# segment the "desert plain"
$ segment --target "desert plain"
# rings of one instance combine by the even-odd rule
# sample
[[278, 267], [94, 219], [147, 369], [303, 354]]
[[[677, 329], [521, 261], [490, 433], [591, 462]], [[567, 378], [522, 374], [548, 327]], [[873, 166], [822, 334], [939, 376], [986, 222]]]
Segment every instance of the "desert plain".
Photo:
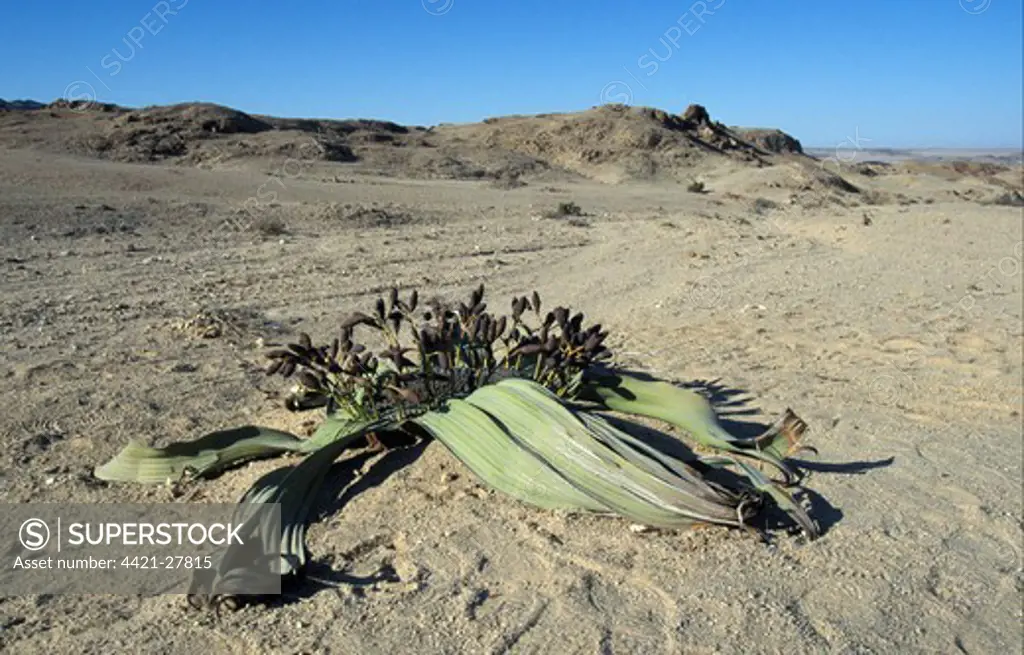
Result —
[[[181, 596], [20, 596], [0, 598], [0, 648], [3, 652], [426, 653], [1014, 653], [1022, 649], [1022, 173], [1019, 158], [885, 157], [849, 150], [804, 154], [795, 134], [726, 127], [698, 107], [680, 113], [609, 105], [578, 113], [495, 118], [476, 124], [415, 128], [378, 121], [324, 121], [262, 117], [204, 103], [139, 109], [60, 103], [0, 111], [0, 395], [0, 502], [178, 502], [174, 489], [102, 483], [91, 472], [134, 438], [158, 446], [246, 422], [308, 433], [308, 416], [283, 409], [283, 381], [262, 374], [264, 345], [304, 332], [326, 339], [346, 312], [364, 308], [392, 285], [455, 297], [484, 282], [492, 300], [538, 290], [549, 303], [569, 304], [608, 327], [617, 363], [708, 391], [726, 419], [769, 422], [788, 407], [805, 419], [816, 454], [799, 455], [810, 475], [803, 499], [825, 534], [813, 543], [776, 528], [768, 544], [745, 531], [711, 527], [678, 532], [635, 529], [621, 519], [546, 513], [485, 489], [437, 442], [380, 452], [355, 451], [337, 463], [308, 535], [315, 564], [303, 586], [278, 601], [216, 616], [190, 609]], [[256, 462], [190, 488], [191, 502], [235, 502], [253, 480], [280, 462]]]

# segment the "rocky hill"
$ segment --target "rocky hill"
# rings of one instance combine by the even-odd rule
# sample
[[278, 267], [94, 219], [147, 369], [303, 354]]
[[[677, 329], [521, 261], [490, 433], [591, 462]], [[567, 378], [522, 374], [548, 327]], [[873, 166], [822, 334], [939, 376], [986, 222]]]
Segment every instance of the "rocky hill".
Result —
[[136, 109], [62, 101], [33, 107], [21, 101], [18, 107], [27, 110], [0, 114], [0, 146], [41, 148], [120, 161], [194, 164], [289, 156], [343, 163], [360, 172], [391, 176], [456, 179], [516, 179], [538, 175], [577, 176], [611, 182], [638, 180], [690, 180], [706, 166], [726, 161], [759, 167], [770, 166], [781, 157], [805, 158], [798, 140], [780, 131], [732, 128], [712, 119], [704, 106], [692, 105], [679, 115], [653, 108], [607, 105], [580, 112], [492, 118], [479, 123], [427, 127], [404, 126], [386, 121], [297, 119], [255, 115], [209, 103], [190, 103]]

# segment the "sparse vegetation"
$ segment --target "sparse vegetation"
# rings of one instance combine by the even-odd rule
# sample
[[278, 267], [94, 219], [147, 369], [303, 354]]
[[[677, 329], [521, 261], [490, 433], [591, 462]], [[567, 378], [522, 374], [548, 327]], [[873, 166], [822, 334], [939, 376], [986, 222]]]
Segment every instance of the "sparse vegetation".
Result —
[[[0, 467], [0, 488], [13, 502], [113, 504], [137, 501], [170, 506], [167, 515], [231, 519], [273, 493], [299, 559], [270, 571], [266, 596], [235, 575], [243, 561], [200, 545], [183, 555], [212, 555], [211, 577], [189, 588], [190, 571], [147, 574], [128, 596], [105, 592], [125, 587], [131, 571], [95, 576], [94, 594], [59, 594], [88, 584], [89, 571], [56, 572], [23, 597], [0, 607], [0, 643], [4, 652], [150, 650], [696, 652], [716, 648], [764, 651], [1011, 650], [1020, 640], [1021, 149], [885, 149], [891, 134], [909, 143], [922, 131], [898, 132], [900, 108], [861, 79], [861, 111], [814, 137], [816, 159], [757, 146], [750, 130], [709, 119], [683, 125], [682, 111], [700, 89], [681, 89], [668, 113], [635, 106], [427, 127], [363, 120], [251, 117], [274, 128], [245, 131], [247, 120], [207, 105], [105, 111], [97, 102], [0, 113], [3, 392], [11, 400], [1, 424], [8, 466]], [[420, 289], [414, 325], [439, 328], [423, 318], [433, 294], [464, 318], [471, 290], [485, 282], [488, 307], [483, 312], [511, 318], [510, 296], [541, 290], [545, 306], [520, 317], [536, 333], [558, 303], [588, 312], [579, 332], [600, 320], [614, 357], [589, 365], [583, 377], [636, 370], [699, 393], [737, 437], [760, 437], [787, 403], [810, 423], [809, 440], [822, 455], [784, 459], [794, 470], [810, 469], [802, 484], [781, 490], [792, 494], [826, 535], [806, 546], [791, 520], [734, 467], [711, 470], [718, 454], [665, 420], [630, 417], [580, 395], [560, 397], [515, 363], [502, 367], [511, 326], [490, 346], [499, 366], [474, 392], [449, 381], [472, 370], [463, 363], [423, 374], [418, 351], [405, 352], [406, 363], [390, 396], [433, 385], [421, 404], [386, 401], [409, 418], [350, 439], [337, 429], [346, 415], [304, 390], [300, 365], [287, 377], [264, 375], [264, 352], [300, 346], [311, 333], [309, 356], [340, 337], [340, 323], [354, 309], [376, 316], [375, 300]], [[498, 473], [514, 480], [507, 490], [469, 468], [473, 455], [451, 451], [417, 422], [428, 414], [461, 420], [459, 408], [535, 384], [557, 396], [555, 405], [535, 405], [583, 422], [584, 414], [670, 455], [696, 484], [749, 493], [759, 501], [748, 523], [663, 529], [601, 511], [541, 508], [517, 498], [557, 488], [544, 476], [530, 488], [507, 463]], [[722, 85], [747, 94], [755, 111], [763, 88], [788, 84], [800, 70], [713, 67]], [[988, 118], [982, 105], [939, 116], [925, 132], [932, 145], [966, 139]], [[280, 106], [296, 106], [295, 94], [323, 95], [324, 80], [274, 86], [265, 62], [235, 58], [237, 73], [275, 87]], [[602, 455], [592, 436], [571, 431], [545, 443], [546, 422], [527, 416], [539, 446], [563, 446], [558, 472], [571, 474], [577, 442]], [[101, 480], [93, 474], [121, 452], [155, 466], [152, 483]], [[390, 348], [382, 330], [359, 325], [348, 353], [382, 358]], [[516, 451], [515, 433], [477, 430], [466, 446]], [[797, 135], [807, 98], [783, 97], [772, 117], [785, 110]], [[821, 169], [842, 175], [881, 206], [821, 181]], [[649, 45], [673, 70], [692, 68], [668, 41]], [[736, 14], [706, 16], [704, 39], [735, 26]], [[254, 225], [261, 217], [278, 217], [288, 234], [263, 236]], [[1009, 164], [999, 173], [953, 165], [956, 158]], [[440, 26], [466, 22], [465, 2], [442, 19], [415, 11]], [[548, 220], [562, 201], [577, 201], [585, 215]], [[55, 538], [39, 553], [9, 547], [9, 560], [55, 555]], [[275, 565], [281, 550], [279, 528], [254, 554], [270, 552]], [[732, 112], [722, 119], [769, 125], [756, 111]], [[245, 462], [246, 448], [282, 446], [264, 460]], [[965, 29], [999, 18], [998, 9], [960, 21]], [[431, 347], [431, 367], [445, 352], [474, 352], [467, 335], [459, 350]], [[400, 347], [417, 347], [408, 321], [402, 323]], [[853, 85], [849, 64], [826, 72]], [[10, 577], [26, 594], [35, 573]], [[408, 66], [392, 81], [393, 89], [408, 89]], [[158, 576], [176, 597], [145, 598], [158, 592]], [[709, 193], [687, 193], [691, 180], [703, 180]], [[327, 107], [320, 115], [354, 115], [347, 107]], [[150, 54], [180, 45], [158, 38]], [[508, 93], [477, 94], [509, 106]], [[651, 96], [627, 76], [639, 102]], [[763, 35], [780, 33], [776, 24], [760, 25]], [[131, 91], [123, 73], [114, 92]]]
[[580, 206], [574, 202], [570, 201], [569, 202], [559, 203], [557, 210], [558, 214], [562, 216], [583, 216], [584, 213]]
[[288, 233], [287, 226], [283, 220], [277, 217], [264, 216], [257, 219], [252, 226], [259, 234], [265, 237], [274, 237], [284, 235]]
[[1002, 206], [1019, 207], [1024, 207], [1024, 195], [1017, 191], [1008, 191], [997, 196], [988, 202], [987, 204]]
[[704, 182], [697, 180], [692, 180], [687, 186], [687, 191], [691, 193], [706, 193], [706, 187]]
[[766, 198], [758, 197], [753, 202], [753, 211], [759, 215], [767, 213], [778, 208], [778, 203]]
[[522, 180], [519, 174], [502, 172], [495, 176], [491, 183], [491, 186], [498, 189], [508, 190], [520, 188], [527, 186], [526, 182]]
[[860, 196], [861, 201], [866, 205], [873, 206], [887, 204], [890, 200], [888, 196], [882, 192], [871, 189], [865, 189], [861, 191]]
[[579, 205], [572, 201], [566, 201], [558, 204], [556, 208], [545, 213], [544, 216], [547, 218], [584, 217], [585, 213]]

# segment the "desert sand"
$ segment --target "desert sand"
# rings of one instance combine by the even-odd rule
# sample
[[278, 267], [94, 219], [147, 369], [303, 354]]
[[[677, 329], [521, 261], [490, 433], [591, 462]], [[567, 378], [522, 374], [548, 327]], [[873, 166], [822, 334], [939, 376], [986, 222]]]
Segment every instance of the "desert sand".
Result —
[[[805, 155], [796, 139], [771, 130], [734, 131], [702, 115], [609, 106], [575, 114], [491, 119], [479, 124], [418, 128], [371, 121], [309, 121], [253, 116], [208, 104], [133, 110], [60, 104], [0, 112], [0, 327], [2, 331], [0, 500], [4, 502], [175, 502], [171, 490], [97, 482], [91, 471], [135, 438], [157, 446], [245, 422], [308, 431], [307, 417], [283, 409], [284, 384], [261, 373], [263, 344], [305, 331], [322, 337], [392, 284], [455, 296], [484, 281], [493, 299], [538, 289], [548, 302], [569, 304], [609, 327], [618, 363], [714, 391], [724, 415], [767, 422], [789, 406], [809, 423], [808, 502], [825, 535], [812, 543], [778, 530], [769, 544], [738, 530], [635, 531], [623, 520], [541, 512], [485, 489], [436, 442], [378, 454], [355, 451], [337, 464], [308, 537], [316, 564], [300, 590], [269, 606], [253, 605], [217, 617], [188, 608], [182, 597], [41, 596], [0, 598], [0, 649], [5, 652], [426, 653], [751, 653], [1020, 652], [1022, 645], [1022, 182], [1020, 165], [993, 162], [879, 161], [860, 153]], [[254, 463], [195, 486], [194, 502], [232, 502], [279, 460]], [[557, 206], [575, 202], [583, 215], [559, 216]]]

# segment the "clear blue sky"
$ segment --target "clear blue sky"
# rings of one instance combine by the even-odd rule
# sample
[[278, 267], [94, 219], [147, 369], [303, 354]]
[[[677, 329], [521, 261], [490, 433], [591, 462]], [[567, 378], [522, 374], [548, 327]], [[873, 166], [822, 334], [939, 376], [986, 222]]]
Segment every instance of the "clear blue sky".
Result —
[[1022, 4], [1020, 0], [732, 0], [628, 2], [624, 0], [314, 0], [290, 2], [210, 0], [5, 2], [0, 23], [0, 97], [44, 100], [95, 93], [101, 101], [134, 106], [198, 100], [217, 102], [251, 112], [290, 116], [384, 118], [408, 124], [475, 121], [493, 115], [579, 110], [617, 99], [679, 112], [692, 101], [706, 104], [713, 117], [728, 124], [781, 127], [809, 146], [831, 146], [859, 135], [863, 146], [1022, 147]]

